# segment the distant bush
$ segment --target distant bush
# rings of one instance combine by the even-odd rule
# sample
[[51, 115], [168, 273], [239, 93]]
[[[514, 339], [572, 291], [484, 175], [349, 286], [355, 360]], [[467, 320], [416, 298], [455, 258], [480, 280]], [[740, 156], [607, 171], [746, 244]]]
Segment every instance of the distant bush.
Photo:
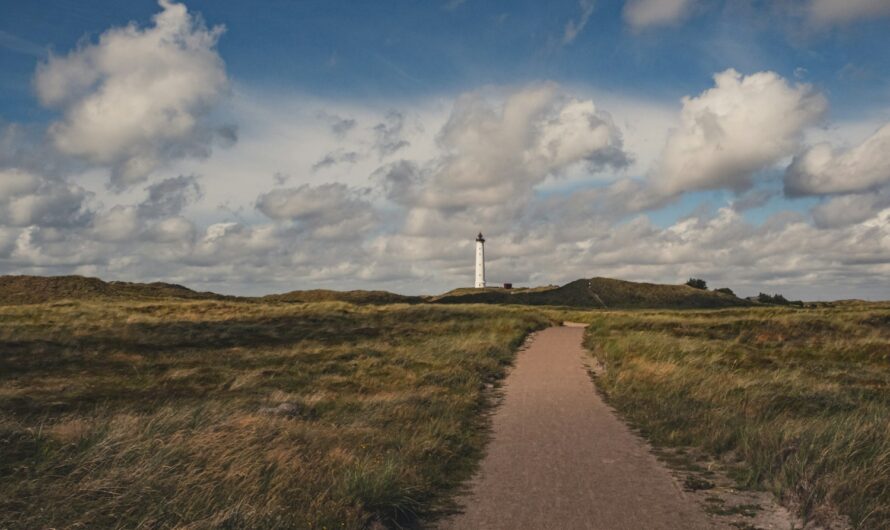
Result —
[[725, 288], [721, 288], [715, 289], [715, 292], [726, 294], [731, 296], [735, 296], [735, 293], [729, 288], [727, 287], [723, 287]]
[[794, 305], [803, 306], [803, 301], [790, 301], [780, 294], [769, 295], [765, 293], [759, 293], [757, 297], [757, 301], [761, 303], [777, 305]]
[[689, 286], [694, 288], [703, 290], [707, 290], [707, 285], [705, 280], [701, 279], [694, 278], [690, 278], [685, 284]]
[[764, 303], [780, 305], [788, 305], [788, 300], [781, 294], [770, 295], [762, 292], [758, 294], [757, 301], [761, 303]]

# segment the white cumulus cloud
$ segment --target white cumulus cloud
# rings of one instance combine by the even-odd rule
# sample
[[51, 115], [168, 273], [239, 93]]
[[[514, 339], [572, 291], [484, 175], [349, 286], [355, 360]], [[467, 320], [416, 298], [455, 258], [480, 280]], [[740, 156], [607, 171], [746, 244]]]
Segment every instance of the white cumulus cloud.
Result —
[[592, 101], [570, 97], [561, 92], [554, 83], [515, 90], [502, 99], [493, 101], [476, 92], [465, 94], [456, 101], [448, 121], [439, 132], [438, 141], [442, 153], [440, 157], [427, 163], [425, 167], [425, 177], [417, 184], [419, 205], [432, 208], [459, 209], [468, 207], [491, 206], [524, 201], [548, 176], [556, 175], [577, 164], [585, 164], [593, 172], [605, 167], [622, 168], [628, 164], [629, 155], [623, 151], [621, 133], [608, 114], [597, 109]]
[[[216, 132], [208, 119], [209, 112], [227, 91], [228, 81], [224, 64], [214, 47], [224, 28], [219, 26], [209, 29], [189, 13], [184, 5], [165, 0], [159, 0], [162, 11], [153, 17], [153, 25], [143, 28], [133, 24], [105, 31], [96, 42], [82, 45], [65, 56], [53, 55], [38, 67], [35, 79], [37, 93], [43, 105], [61, 109], [63, 117], [51, 125], [49, 133], [57, 149], [66, 154], [79, 156], [91, 163], [112, 168], [113, 187], [125, 188], [142, 180], [172, 159], [188, 156], [206, 156]], [[231, 129], [221, 129], [223, 136], [231, 140]]]
[[727, 188], [741, 191], [750, 187], [754, 174], [793, 154], [798, 147], [804, 130], [820, 121], [827, 107], [826, 99], [806, 84], [793, 85], [774, 72], [761, 72], [745, 76], [731, 68], [714, 76], [715, 86], [694, 97], [684, 97], [679, 127], [670, 134], [661, 156], [651, 176], [654, 185], [668, 195], [694, 190]]
[[848, 149], [837, 149], [827, 142], [818, 143], [794, 158], [785, 175], [785, 189], [787, 194], [792, 196], [829, 194], [858, 192], [876, 188], [890, 183], [890, 124], [886, 124], [859, 145]]

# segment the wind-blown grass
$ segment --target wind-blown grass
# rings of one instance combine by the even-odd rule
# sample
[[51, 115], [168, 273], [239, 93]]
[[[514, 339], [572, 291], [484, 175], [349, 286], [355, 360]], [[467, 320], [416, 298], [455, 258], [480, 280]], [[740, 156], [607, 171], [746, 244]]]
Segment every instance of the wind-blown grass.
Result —
[[856, 528], [890, 528], [890, 307], [886, 304], [840, 304], [834, 307], [799, 309], [766, 308], [701, 312], [615, 312], [589, 316], [593, 323], [586, 336], [586, 344], [604, 367], [596, 382], [611, 404], [658, 446], [695, 446], [725, 460], [734, 478], [744, 486], [769, 489], [810, 519], [827, 519], [834, 513], [845, 514]]
[[524, 335], [549, 323], [540, 314], [520, 309], [429, 305], [360, 307], [342, 303], [282, 304], [219, 301], [83, 302], [0, 307], [0, 528], [362, 528], [377, 521], [387, 525], [407, 524], [447, 506], [448, 494], [471, 473], [485, 440], [486, 385], [502, 377]]

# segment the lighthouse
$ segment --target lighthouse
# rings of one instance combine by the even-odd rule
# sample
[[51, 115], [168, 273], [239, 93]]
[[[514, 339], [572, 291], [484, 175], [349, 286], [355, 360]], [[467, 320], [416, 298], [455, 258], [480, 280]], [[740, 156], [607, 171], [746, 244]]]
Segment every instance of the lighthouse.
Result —
[[484, 247], [485, 239], [480, 231], [476, 239], [476, 253], [475, 276], [475, 288], [484, 288], [486, 284], [485, 279]]

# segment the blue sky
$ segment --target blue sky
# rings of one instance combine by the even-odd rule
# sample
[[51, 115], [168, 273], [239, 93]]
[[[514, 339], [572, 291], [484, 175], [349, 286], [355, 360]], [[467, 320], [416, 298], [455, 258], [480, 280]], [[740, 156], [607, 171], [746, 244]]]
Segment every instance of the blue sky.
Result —
[[[885, 18], [865, 19], [835, 27], [811, 29], [798, 16], [774, 17], [777, 2], [702, 3], [683, 25], [637, 32], [622, 23], [622, 2], [597, 2], [587, 23], [572, 44], [561, 44], [566, 22], [579, 19], [582, 9], [577, 2], [464, 2], [450, 9], [448, 2], [385, 2], [273, 1], [260, 4], [216, 0], [188, 2], [189, 9], [201, 14], [209, 25], [222, 24], [228, 29], [218, 48], [232, 77], [240, 82], [278, 87], [285, 86], [351, 98], [402, 96], [406, 97], [471, 89], [483, 84], [505, 84], [551, 79], [566, 83], [584, 83], [670, 101], [708, 86], [712, 74], [730, 67], [746, 72], [772, 70], [790, 78], [801, 68], [803, 77], [831, 95], [834, 110], [854, 117], [866, 114], [873, 104], [885, 104], [890, 54], [880, 52], [889, 46]], [[50, 49], [63, 54], [84, 38], [94, 39], [109, 27], [147, 21], [158, 10], [155, 1], [100, 1], [82, 2], [52, 0], [41, 2], [2, 2], [0, 28], [4, 33], [0, 58], [10, 98], [4, 98], [2, 112], [8, 118], [43, 117], [30, 89], [38, 49]], [[23, 54], [16, 41], [28, 48]]]
[[[890, 144], [890, 53], [890, 3], [885, 0], [662, 0], [531, 2], [389, 2], [75, 1], [0, 2], [0, 180], [0, 273], [76, 273], [131, 280], [171, 280], [227, 292], [256, 293], [317, 286], [435, 292], [471, 281], [471, 241], [463, 232], [488, 231], [490, 270], [519, 284], [549, 283], [596, 275], [675, 283], [695, 274], [751, 295], [763, 289], [807, 298], [888, 297], [890, 162], [882, 147]], [[563, 265], [556, 271], [548, 264], [556, 256]]]

